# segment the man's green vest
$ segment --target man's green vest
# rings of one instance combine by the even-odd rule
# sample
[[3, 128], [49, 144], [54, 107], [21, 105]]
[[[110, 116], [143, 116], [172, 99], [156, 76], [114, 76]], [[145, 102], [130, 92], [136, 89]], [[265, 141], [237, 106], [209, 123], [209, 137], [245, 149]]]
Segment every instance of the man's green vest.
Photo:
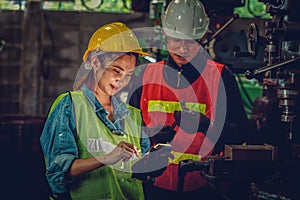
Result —
[[[124, 123], [124, 136], [113, 134], [97, 116], [94, 110], [94, 105], [92, 105], [84, 95], [82, 91], [71, 92], [72, 96], [78, 138], [77, 138], [79, 150], [79, 158], [86, 158], [108, 153], [121, 141], [125, 141], [134, 145], [140, 149], [141, 118], [139, 110], [130, 106], [127, 107], [130, 109], [130, 115], [125, 118]], [[144, 199], [142, 185], [140, 181], [131, 178], [131, 166], [136, 161], [132, 159], [127, 162], [119, 162], [112, 166], [104, 166], [92, 171], [92, 172], [76, 177], [70, 189], [70, 193], [73, 199], [83, 200], [114, 199]]]

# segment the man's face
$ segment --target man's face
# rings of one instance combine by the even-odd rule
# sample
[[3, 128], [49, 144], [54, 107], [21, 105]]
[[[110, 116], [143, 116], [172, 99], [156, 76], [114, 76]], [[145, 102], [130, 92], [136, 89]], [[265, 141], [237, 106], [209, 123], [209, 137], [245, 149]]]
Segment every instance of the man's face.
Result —
[[179, 67], [180, 67], [185, 64], [186, 64], [192, 60], [197, 54], [200, 48], [200, 44], [196, 40], [188, 39], [187, 40], [183, 39], [179, 39], [166, 36], [165, 39], [166, 37], [167, 48], [169, 52], [169, 54], [173, 59]]

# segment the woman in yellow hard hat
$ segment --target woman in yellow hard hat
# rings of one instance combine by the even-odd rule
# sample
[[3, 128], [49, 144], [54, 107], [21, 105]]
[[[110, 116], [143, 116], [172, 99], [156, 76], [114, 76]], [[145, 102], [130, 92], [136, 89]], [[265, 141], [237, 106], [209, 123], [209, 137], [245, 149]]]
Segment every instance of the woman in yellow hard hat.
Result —
[[52, 194], [51, 199], [125, 199], [143, 199], [144, 195], [141, 182], [131, 178], [131, 167], [144, 152], [148, 151], [150, 140], [142, 135], [141, 126], [141, 119], [139, 110], [128, 105], [121, 101], [115, 94], [128, 84], [137, 62], [138, 55], [145, 56], [134, 33], [123, 23], [115, 22], [101, 27], [91, 37], [75, 82], [73, 91], [61, 94], [52, 104], [40, 140], [44, 155], [47, 171], [46, 175]]

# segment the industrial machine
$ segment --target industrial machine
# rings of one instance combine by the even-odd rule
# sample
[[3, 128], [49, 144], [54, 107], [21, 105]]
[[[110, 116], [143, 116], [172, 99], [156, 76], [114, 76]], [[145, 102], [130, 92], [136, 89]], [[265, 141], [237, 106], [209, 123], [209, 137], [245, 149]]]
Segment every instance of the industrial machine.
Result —
[[[218, 192], [226, 191], [224, 194], [224, 199], [239, 199], [243, 198], [256, 199], [299, 199], [300, 195], [298, 190], [295, 186], [300, 173], [296, 169], [300, 162], [300, 103], [299, 99], [300, 83], [300, 14], [296, 11], [300, 6], [299, 0], [257, 0], [266, 4], [266, 11], [273, 17], [265, 22], [265, 39], [264, 60], [265, 66], [255, 69], [248, 69], [245, 73], [246, 77], [250, 79], [256, 78], [260, 81], [263, 87], [262, 96], [256, 99], [254, 103], [254, 107], [249, 120], [251, 137], [248, 145], [237, 147], [225, 148], [225, 157], [211, 157], [204, 161], [195, 162], [190, 160], [182, 161], [179, 167], [180, 175], [182, 180], [185, 174], [192, 170], [199, 170], [204, 176], [208, 178], [211, 186], [216, 188]], [[258, 39], [259, 35], [258, 27], [254, 22], [249, 26], [248, 45], [248, 52], [236, 52], [236, 56], [253, 57], [257, 54]], [[263, 148], [271, 145], [271, 151], [267, 148], [261, 153]], [[232, 158], [235, 149], [238, 153]], [[182, 184], [179, 184], [178, 189], [183, 188]], [[239, 196], [239, 194], [244, 192], [245, 196]]]
[[[253, 70], [246, 71], [245, 75], [249, 78], [257, 78], [262, 82], [263, 88], [262, 97], [259, 97], [254, 103], [254, 107], [250, 121], [254, 128], [253, 130], [254, 134], [253, 142], [268, 142], [281, 147], [280, 151], [282, 156], [288, 156], [291, 154], [298, 154], [296, 146], [300, 144], [299, 125], [299, 101], [299, 94], [300, 84], [299, 79], [300, 72], [299, 68], [300, 60], [300, 48], [299, 44], [300, 40], [299, 36], [300, 32], [300, 14], [295, 10], [300, 6], [300, 2], [296, 0], [258, 0], [265, 3], [268, 11], [273, 18], [265, 24], [265, 32], [267, 43], [265, 49], [265, 62], [266, 66]], [[249, 52], [255, 54], [255, 42], [257, 38], [255, 25], [252, 25], [252, 36], [249, 40]]]

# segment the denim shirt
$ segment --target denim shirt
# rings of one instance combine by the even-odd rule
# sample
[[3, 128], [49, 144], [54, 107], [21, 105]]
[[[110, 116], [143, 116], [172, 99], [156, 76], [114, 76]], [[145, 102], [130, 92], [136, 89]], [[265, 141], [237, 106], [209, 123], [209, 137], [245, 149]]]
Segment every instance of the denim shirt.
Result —
[[[45, 123], [43, 131], [40, 138], [40, 141], [45, 158], [47, 171], [46, 176], [51, 189], [54, 194], [59, 194], [67, 192], [68, 184], [72, 181], [67, 179], [67, 173], [74, 159], [78, 158], [78, 149], [76, 141], [77, 136], [72, 103], [71, 95], [64, 95], [53, 107]], [[110, 130], [123, 130], [123, 119], [130, 114], [130, 110], [127, 107], [121, 100], [114, 96], [111, 97], [112, 106], [114, 107], [114, 123], [107, 119], [107, 115], [109, 114], [96, 98], [92, 91], [83, 85], [81, 89], [85, 96], [91, 103], [97, 115]], [[142, 131], [141, 144], [141, 150], [143, 154], [147, 152], [150, 146], [150, 140]]]

